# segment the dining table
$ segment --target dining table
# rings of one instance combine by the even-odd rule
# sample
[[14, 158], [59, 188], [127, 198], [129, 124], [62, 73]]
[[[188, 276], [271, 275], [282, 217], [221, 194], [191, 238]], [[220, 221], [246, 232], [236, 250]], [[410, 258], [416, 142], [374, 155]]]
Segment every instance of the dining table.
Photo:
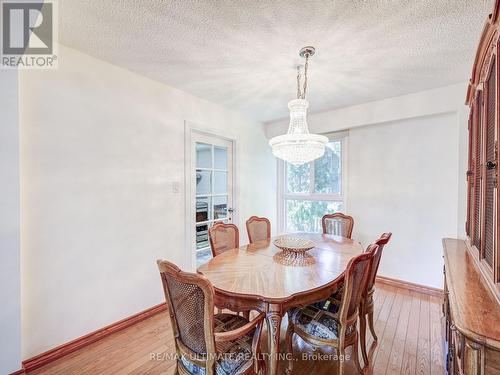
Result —
[[312, 240], [315, 246], [307, 252], [305, 257], [292, 259], [284, 255], [283, 251], [273, 244], [276, 237], [235, 248], [218, 255], [199, 267], [197, 271], [207, 277], [215, 289], [215, 305], [219, 308], [224, 308], [234, 311], [249, 311], [254, 310], [265, 312], [268, 337], [268, 374], [277, 375], [280, 344], [281, 321], [287, 310], [293, 307], [302, 307], [328, 298], [338, 287], [343, 279], [343, 274], [350, 260], [364, 251], [361, 244], [348, 238], [326, 234], [301, 232], [287, 235]]

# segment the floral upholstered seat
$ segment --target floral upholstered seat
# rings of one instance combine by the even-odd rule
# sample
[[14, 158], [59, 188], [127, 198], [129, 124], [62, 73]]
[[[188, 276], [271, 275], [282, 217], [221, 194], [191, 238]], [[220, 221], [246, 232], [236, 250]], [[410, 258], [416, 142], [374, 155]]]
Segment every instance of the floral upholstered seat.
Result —
[[[314, 304], [302, 308], [298, 308], [289, 310], [290, 318], [296, 328], [310, 335], [321, 339], [332, 340], [338, 340], [340, 326], [337, 313], [333, 313], [321, 308]], [[346, 328], [346, 336], [348, 336], [355, 332], [356, 325], [354, 323]]]
[[345, 284], [341, 283], [336, 291], [327, 299], [326, 300], [315, 303], [314, 306], [324, 311], [327, 311], [334, 314], [338, 313], [341, 303], [344, 291], [344, 285]]
[[[253, 363], [252, 348], [253, 331], [248, 334], [243, 336], [239, 339], [234, 341], [218, 342], [216, 344], [218, 354], [216, 364], [216, 375], [234, 375], [243, 373], [248, 370]], [[217, 333], [230, 331], [241, 327], [248, 323], [247, 319], [241, 316], [230, 314], [216, 314], [214, 317], [214, 331]], [[204, 375], [206, 372], [205, 368], [198, 366], [194, 363], [190, 362], [188, 358], [181, 357], [181, 361], [186, 370], [193, 375]]]

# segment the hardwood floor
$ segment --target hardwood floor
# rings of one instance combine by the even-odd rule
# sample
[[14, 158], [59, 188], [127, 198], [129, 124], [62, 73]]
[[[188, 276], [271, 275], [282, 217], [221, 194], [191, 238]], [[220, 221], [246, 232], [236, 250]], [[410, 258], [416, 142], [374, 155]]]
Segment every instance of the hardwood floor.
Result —
[[[404, 374], [444, 374], [443, 324], [440, 298], [377, 283], [375, 295], [375, 329], [379, 339], [376, 344], [368, 330], [367, 339], [370, 358], [370, 367], [365, 369], [366, 374]], [[166, 313], [161, 313], [155, 316], [75, 352], [29, 374], [49, 374], [54, 375], [87, 374], [174, 374], [175, 362], [165, 357], [165, 353], [175, 353], [173, 338], [169, 320]], [[312, 374], [317, 375], [336, 374], [336, 364], [325, 360], [305, 360], [304, 356], [314, 356], [331, 353], [328, 349], [315, 351], [296, 336], [294, 340], [294, 367], [293, 374]], [[345, 367], [345, 374], [355, 374], [355, 368], [350, 360]], [[284, 341], [286, 325], [286, 318], [281, 330]], [[280, 374], [284, 374], [285, 362], [280, 364]]]

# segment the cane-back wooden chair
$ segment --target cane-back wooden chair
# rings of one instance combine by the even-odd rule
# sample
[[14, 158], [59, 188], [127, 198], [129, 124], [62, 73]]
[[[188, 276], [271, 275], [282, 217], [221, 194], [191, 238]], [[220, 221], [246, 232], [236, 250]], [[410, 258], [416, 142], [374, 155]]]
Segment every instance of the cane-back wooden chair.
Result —
[[214, 289], [208, 279], [201, 275], [181, 271], [177, 266], [167, 261], [157, 260], [173, 331], [177, 355], [176, 374], [189, 375], [196, 374], [217, 375], [258, 374], [263, 366], [259, 344], [263, 321], [265, 314], [261, 313], [254, 319], [250, 321], [241, 316], [230, 314], [214, 314]]
[[[374, 313], [374, 303], [373, 298], [375, 287], [374, 289], [377, 274], [384, 246], [391, 240], [392, 233], [388, 233], [383, 233], [375, 243], [375, 244], [379, 246], [378, 251], [374, 254], [369, 276], [366, 287], [361, 300], [360, 311], [360, 336], [362, 353], [365, 364], [368, 364], [368, 358], [366, 346], [366, 320], [368, 317], [368, 324], [372, 335], [375, 341], [379, 340], [374, 329], [373, 315]], [[366, 251], [370, 251], [369, 247]]]
[[[220, 254], [228, 250], [239, 248], [239, 231], [237, 226], [233, 224], [226, 224], [222, 222], [216, 222], [209, 230], [209, 239], [213, 258]], [[244, 311], [246, 312], [242, 312], [244, 317], [249, 318], [249, 311]], [[223, 310], [219, 309], [218, 311], [220, 312]]]
[[239, 231], [236, 225], [232, 224], [227, 224], [220, 222], [213, 225], [209, 230], [209, 239], [211, 247], [212, 253], [214, 257], [228, 250], [234, 249], [239, 247]]
[[340, 236], [348, 238], [351, 238], [354, 225], [354, 220], [351, 216], [338, 212], [339, 213], [327, 214], [322, 217], [322, 222], [323, 234], [331, 234]]
[[[289, 323], [286, 338], [286, 342], [289, 354], [293, 353], [293, 334], [297, 334], [306, 342], [314, 346], [328, 346], [336, 348], [340, 363], [339, 373], [343, 374], [343, 364], [345, 357], [345, 351], [348, 346], [353, 346], [353, 357], [358, 372], [362, 373], [358, 355], [358, 335], [357, 324], [360, 303], [369, 275], [370, 268], [374, 254], [378, 251], [378, 245], [370, 245], [369, 251], [351, 259], [344, 273], [344, 283], [342, 297], [339, 305], [331, 304], [314, 304], [301, 308], [295, 308], [288, 311]], [[288, 372], [292, 372], [293, 362], [292, 354], [288, 362]]]
[[256, 216], [252, 216], [246, 221], [246, 225], [249, 242], [252, 243], [271, 238], [271, 226], [270, 221], [266, 218], [262, 217], [262, 218]]
[[[368, 324], [375, 341], [379, 340], [378, 339], [375, 333], [373, 320], [374, 306], [373, 298], [375, 281], [384, 246], [388, 243], [393, 233], [383, 233], [375, 243], [375, 244], [379, 246], [377, 253], [374, 255], [370, 271], [365, 290], [363, 292], [360, 304], [359, 321], [360, 319], [360, 333], [361, 351], [365, 365], [368, 365], [369, 362], [366, 345], [366, 321], [368, 318]], [[338, 289], [330, 298], [316, 304], [320, 309], [326, 306], [330, 309], [339, 309], [339, 308], [344, 290], [343, 284], [342, 283]], [[366, 252], [373, 250], [373, 247], [369, 246], [366, 250]]]

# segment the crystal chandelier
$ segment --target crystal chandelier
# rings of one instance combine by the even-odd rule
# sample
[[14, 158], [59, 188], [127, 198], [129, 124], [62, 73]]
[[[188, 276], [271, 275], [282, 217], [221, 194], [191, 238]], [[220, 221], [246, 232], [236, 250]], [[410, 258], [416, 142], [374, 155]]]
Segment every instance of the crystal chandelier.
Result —
[[290, 111], [290, 120], [287, 134], [277, 136], [271, 139], [269, 143], [275, 156], [296, 166], [304, 164], [323, 156], [328, 138], [324, 136], [309, 133], [306, 116], [309, 104], [305, 97], [307, 86], [307, 73], [309, 57], [313, 56], [315, 52], [314, 47], [307, 46], [301, 49], [299, 55], [305, 58], [304, 73], [304, 81], [303, 88], [300, 87], [301, 80], [300, 67], [297, 67], [297, 99], [292, 100], [287, 104]]

